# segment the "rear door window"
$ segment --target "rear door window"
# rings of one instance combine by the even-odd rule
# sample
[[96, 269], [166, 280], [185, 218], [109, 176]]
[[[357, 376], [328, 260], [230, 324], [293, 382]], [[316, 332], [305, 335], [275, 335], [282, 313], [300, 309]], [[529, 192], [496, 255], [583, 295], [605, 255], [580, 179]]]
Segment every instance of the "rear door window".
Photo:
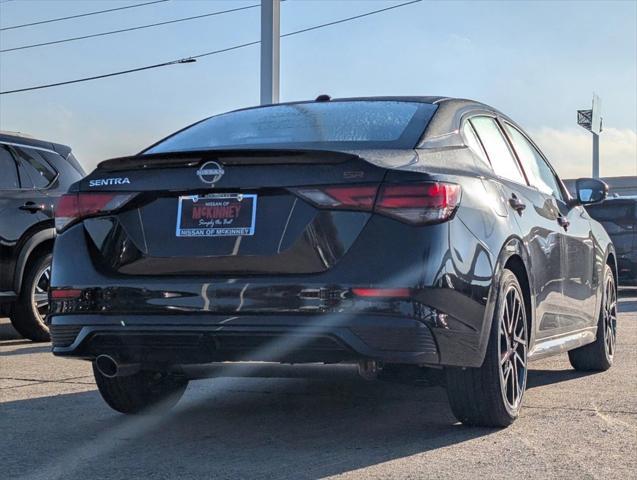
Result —
[[30, 185], [22, 185], [24, 189], [30, 186], [37, 189], [46, 188], [55, 178], [57, 173], [46, 160], [41, 152], [37, 150], [28, 148], [19, 148], [17, 150], [20, 156], [19, 161], [20, 174], [23, 184], [30, 179]]
[[10, 152], [4, 147], [0, 145], [0, 190], [13, 190], [19, 188], [19, 183], [15, 160]]
[[523, 174], [506, 141], [500, 128], [493, 117], [473, 117], [470, 121], [474, 128], [482, 143], [496, 175], [515, 182], [526, 185], [526, 181]]
[[84, 176], [84, 173], [79, 170], [80, 166], [76, 166], [56, 153], [48, 152], [42, 151], [44, 152], [40, 152], [48, 161], [51, 166], [56, 169], [60, 176], [60, 180], [64, 183], [71, 183], [78, 180]]
[[490, 167], [490, 163], [474, 129], [468, 121], [464, 123], [463, 130], [463, 134], [468, 147], [488, 166]]
[[530, 184], [539, 190], [560, 200], [563, 200], [563, 195], [556, 176], [545, 160], [539, 152], [527, 139], [520, 131], [505, 122], [505, 127], [511, 138], [512, 143], [520, 161], [529, 178]]

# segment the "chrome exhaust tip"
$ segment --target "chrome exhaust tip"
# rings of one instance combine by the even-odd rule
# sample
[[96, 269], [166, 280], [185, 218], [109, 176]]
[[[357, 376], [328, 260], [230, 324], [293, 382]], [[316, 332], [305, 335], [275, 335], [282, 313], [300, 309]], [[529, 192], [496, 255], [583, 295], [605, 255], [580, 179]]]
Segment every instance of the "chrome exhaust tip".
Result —
[[112, 357], [108, 355], [103, 354], [96, 357], [95, 362], [96, 367], [99, 372], [105, 377], [109, 378], [113, 378], [117, 376], [118, 370], [118, 366], [116, 361]]
[[138, 364], [119, 364], [111, 355], [101, 354], [95, 358], [95, 365], [100, 374], [107, 378], [112, 378], [122, 376], [132, 375], [138, 372], [142, 367]]

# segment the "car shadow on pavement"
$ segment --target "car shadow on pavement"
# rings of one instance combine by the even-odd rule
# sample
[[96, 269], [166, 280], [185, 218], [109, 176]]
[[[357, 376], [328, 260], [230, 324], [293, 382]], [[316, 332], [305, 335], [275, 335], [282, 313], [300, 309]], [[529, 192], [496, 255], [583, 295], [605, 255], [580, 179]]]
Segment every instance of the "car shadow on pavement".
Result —
[[527, 388], [531, 389], [532, 388], [539, 387], [581, 378], [590, 376], [600, 373], [598, 372], [586, 372], [576, 371], [572, 369], [564, 370], [530, 370], [527, 381]]
[[[457, 424], [449, 409], [444, 390], [436, 387], [426, 388], [350, 379], [338, 384], [324, 380], [243, 378], [227, 389], [215, 389], [215, 380], [193, 381], [186, 395], [175, 409], [165, 415], [128, 417], [110, 411], [95, 391], [0, 403], [0, 418], [5, 418], [0, 448], [7, 453], [3, 466], [3, 478], [23, 477], [28, 478], [171, 478], [173, 474], [181, 478], [315, 478], [341, 473], [459, 443], [493, 433], [495, 429], [469, 428]], [[21, 455], [37, 437], [37, 455]]]
[[[18, 340], [22, 338], [18, 333], [13, 327], [9, 321], [9, 320], [4, 318], [0, 318], [0, 341], [11, 340]], [[28, 342], [28, 339], [23, 341]]]
[[[319, 478], [346, 472], [488, 436], [499, 430], [467, 427], [458, 424], [450, 410], [444, 389], [437, 387], [423, 387], [376, 381], [370, 382], [354, 377], [338, 378], [338, 373], [331, 379], [275, 378], [231, 378], [231, 385], [219, 379], [192, 381], [185, 396], [175, 409], [163, 415], [127, 417], [110, 410], [95, 391], [0, 403], [0, 418], [6, 419], [0, 447], [5, 452], [22, 452], [37, 438], [38, 456], [8, 455], [3, 463], [4, 478], [136, 478], [175, 476], [182, 478]], [[531, 370], [529, 376], [529, 388], [582, 377], [586, 375], [572, 371]]]

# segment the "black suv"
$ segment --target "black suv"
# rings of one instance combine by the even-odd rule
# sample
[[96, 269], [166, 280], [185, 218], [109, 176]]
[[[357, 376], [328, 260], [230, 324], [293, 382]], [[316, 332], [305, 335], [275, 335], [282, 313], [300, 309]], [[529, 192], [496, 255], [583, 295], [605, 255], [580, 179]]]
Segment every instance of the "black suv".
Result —
[[616, 249], [619, 281], [619, 285], [637, 285], [637, 196], [623, 197], [610, 198], [599, 204], [588, 206], [587, 210], [590, 216], [602, 224], [611, 238]]
[[14, 327], [23, 336], [35, 341], [48, 341], [50, 332], [44, 321], [44, 316], [48, 310], [48, 291], [53, 244], [55, 236], [53, 210], [59, 196], [66, 192], [69, 186], [83, 177], [85, 173], [68, 146], [33, 139], [17, 135], [0, 133], [0, 316], [8, 315]]

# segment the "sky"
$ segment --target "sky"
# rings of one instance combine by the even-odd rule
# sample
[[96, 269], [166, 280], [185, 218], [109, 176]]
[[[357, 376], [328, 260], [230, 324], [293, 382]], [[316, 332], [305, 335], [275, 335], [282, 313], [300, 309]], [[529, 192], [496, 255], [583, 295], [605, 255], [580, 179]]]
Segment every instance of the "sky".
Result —
[[[600, 138], [602, 176], [637, 175], [637, 1], [564, 1], [425, 1], [357, 20], [281, 39], [281, 101], [312, 99], [323, 92], [335, 97], [371, 95], [442, 95], [475, 99], [496, 107], [521, 124], [545, 152], [562, 178], [591, 176], [591, 135], [576, 124], [576, 110], [590, 108], [593, 91], [601, 97], [604, 129]], [[259, 49], [257, 45], [203, 58], [196, 63], [173, 66], [89, 82], [0, 96], [0, 130], [18, 131], [72, 146], [76, 156], [90, 171], [99, 160], [135, 153], [170, 133], [207, 116], [259, 103]], [[119, 34], [43, 47], [0, 53], [0, 91], [57, 82], [163, 62], [260, 39], [259, 7], [223, 15]], [[153, 5], [0, 32], [0, 49], [152, 23], [256, 4], [259, 0], [173, 0]], [[288, 0], [281, 4], [281, 33], [285, 33], [401, 3], [381, 0]], [[111, 0], [0, 0], [0, 28], [13, 25], [145, 2]]]

